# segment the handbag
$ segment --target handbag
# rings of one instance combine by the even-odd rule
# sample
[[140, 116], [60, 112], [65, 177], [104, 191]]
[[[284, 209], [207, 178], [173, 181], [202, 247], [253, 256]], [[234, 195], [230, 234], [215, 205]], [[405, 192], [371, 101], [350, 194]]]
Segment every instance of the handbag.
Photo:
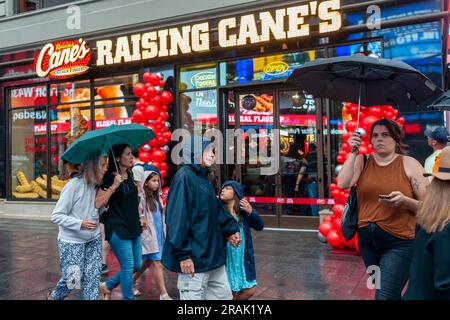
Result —
[[[357, 185], [351, 187], [350, 193], [346, 203], [343, 210], [342, 217], [341, 228], [344, 239], [347, 241], [351, 240], [355, 235], [358, 229], [358, 215], [357, 192]], [[363, 154], [363, 159], [364, 163], [363, 166], [363, 170], [364, 170], [367, 160], [366, 156]]]

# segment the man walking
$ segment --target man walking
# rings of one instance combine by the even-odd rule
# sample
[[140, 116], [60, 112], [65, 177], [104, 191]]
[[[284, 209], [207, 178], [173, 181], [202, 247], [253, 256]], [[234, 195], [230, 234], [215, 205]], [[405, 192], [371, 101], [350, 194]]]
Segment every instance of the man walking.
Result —
[[439, 127], [433, 130], [426, 129], [424, 133], [428, 140], [428, 145], [433, 149], [433, 153], [425, 160], [424, 168], [426, 173], [434, 173], [433, 168], [436, 167], [437, 169], [440, 158], [441, 151], [445, 148], [450, 138], [450, 135], [444, 127]]
[[232, 294], [227, 278], [225, 266], [226, 259], [225, 248], [226, 238], [233, 246], [238, 246], [241, 240], [239, 234], [239, 227], [236, 221], [226, 210], [217, 198], [213, 186], [207, 178], [209, 170], [214, 161], [214, 145], [208, 140], [203, 140], [199, 137], [195, 137], [183, 147], [183, 164], [176, 174], [172, 182], [168, 196], [166, 211], [166, 239], [163, 251], [162, 263], [167, 269], [178, 273], [178, 287], [181, 300], [232, 300]]

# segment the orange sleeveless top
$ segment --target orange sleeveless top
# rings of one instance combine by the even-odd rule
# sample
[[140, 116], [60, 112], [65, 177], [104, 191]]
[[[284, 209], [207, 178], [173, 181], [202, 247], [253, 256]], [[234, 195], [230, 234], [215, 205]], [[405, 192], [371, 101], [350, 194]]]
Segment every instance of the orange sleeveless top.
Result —
[[399, 191], [408, 197], [414, 198], [413, 190], [411, 186], [410, 181], [405, 172], [403, 164], [403, 157], [399, 156], [387, 166], [379, 166], [371, 154], [357, 183], [357, 198], [359, 217], [358, 227], [365, 227], [370, 223], [375, 223], [384, 230], [402, 239], [414, 239], [416, 222], [415, 213], [402, 206], [398, 207], [393, 207], [382, 203], [378, 201], [380, 194], [387, 195], [394, 191]]

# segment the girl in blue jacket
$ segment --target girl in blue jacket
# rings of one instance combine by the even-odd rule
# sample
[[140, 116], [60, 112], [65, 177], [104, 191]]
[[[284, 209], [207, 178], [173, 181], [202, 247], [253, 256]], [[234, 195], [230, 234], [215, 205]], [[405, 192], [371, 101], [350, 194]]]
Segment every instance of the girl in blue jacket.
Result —
[[254, 252], [250, 227], [259, 232], [264, 229], [264, 222], [255, 209], [253, 209], [249, 202], [243, 198], [243, 188], [237, 181], [227, 180], [222, 184], [220, 195], [220, 199], [224, 205], [237, 221], [239, 225], [239, 231], [242, 242], [238, 247], [234, 247], [227, 243], [227, 252], [226, 269], [227, 275], [233, 294], [234, 300], [247, 300], [255, 294], [256, 290], [256, 276]]

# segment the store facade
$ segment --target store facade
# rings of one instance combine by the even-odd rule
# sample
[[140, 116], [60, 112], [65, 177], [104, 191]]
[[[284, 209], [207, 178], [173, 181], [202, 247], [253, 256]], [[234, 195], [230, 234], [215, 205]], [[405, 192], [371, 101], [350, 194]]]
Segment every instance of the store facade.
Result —
[[[4, 211], [25, 217], [32, 215], [31, 211], [40, 206], [42, 215], [48, 215], [58, 193], [58, 188], [68, 176], [60, 157], [69, 142], [87, 130], [98, 129], [109, 125], [130, 123], [137, 99], [133, 93], [133, 86], [141, 80], [144, 72], [160, 73], [165, 81], [165, 89], [173, 92], [175, 99], [169, 110], [171, 129], [183, 128], [191, 131], [196, 127], [234, 133], [232, 148], [224, 143], [222, 154], [233, 153], [236, 159], [243, 155], [243, 163], [217, 165], [217, 183], [230, 178], [242, 181], [246, 195], [271, 227], [315, 229], [318, 224], [318, 211], [331, 204], [328, 187], [335, 177], [336, 157], [340, 147], [344, 120], [341, 102], [316, 99], [284, 83], [296, 67], [319, 58], [359, 54], [403, 60], [423, 72], [441, 87], [445, 86], [446, 46], [441, 34], [447, 34], [446, 3], [439, 1], [404, 1], [401, 6], [393, 2], [380, 1], [381, 29], [367, 27], [367, 4], [333, 0], [329, 1], [297, 1], [282, 5], [278, 1], [222, 16], [194, 15], [175, 24], [142, 26], [134, 31], [84, 35], [70, 40], [84, 40], [92, 55], [87, 72], [65, 79], [40, 78], [33, 63], [46, 42], [29, 51], [5, 53], [0, 56], [0, 80], [2, 111], [0, 127], [3, 131], [0, 184], [0, 197], [4, 197]], [[398, 106], [406, 122], [405, 128], [412, 155], [422, 161], [429, 153], [423, 133], [426, 128], [445, 124], [445, 115], [440, 112], [421, 112]], [[43, 190], [32, 198], [22, 196], [18, 174], [30, 181], [36, 181]], [[308, 172], [295, 189], [299, 168], [306, 159]], [[269, 156], [277, 165], [274, 173], [262, 175], [260, 169], [274, 164], [263, 158]], [[280, 145], [280, 153], [270, 153], [274, 143]], [[171, 165], [171, 175], [177, 166]]]

